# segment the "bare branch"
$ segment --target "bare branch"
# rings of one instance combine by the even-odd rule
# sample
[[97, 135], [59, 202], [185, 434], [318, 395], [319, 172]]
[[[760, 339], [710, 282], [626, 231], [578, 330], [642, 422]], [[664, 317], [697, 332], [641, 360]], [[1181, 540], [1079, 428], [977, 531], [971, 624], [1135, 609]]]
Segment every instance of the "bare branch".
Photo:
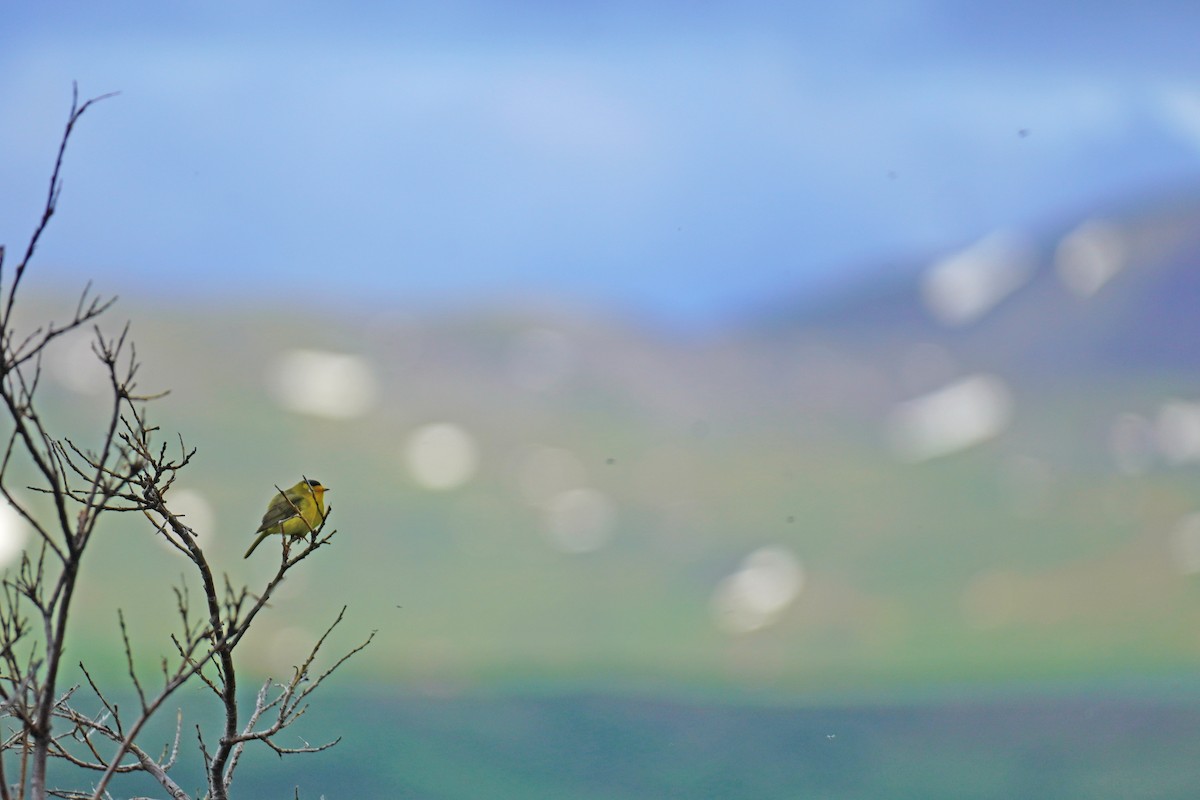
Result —
[[[223, 713], [220, 731], [209, 737], [195, 727], [211, 800], [224, 800], [246, 746], [257, 741], [278, 755], [319, 752], [338, 744], [339, 738], [320, 744], [282, 742], [280, 734], [306, 714], [309, 696], [335, 671], [373, 641], [374, 633], [319, 674], [312, 673], [331, 633], [346, 618], [344, 606], [286, 683], [265, 682], [248, 714], [238, 706], [238, 664], [235, 655], [286, 576], [333, 539], [336, 529], [326, 529], [332, 506], [315, 527], [306, 519], [307, 536], [284, 537], [280, 561], [272, 577], [254, 589], [217, 574], [200, 544], [198, 533], [170, 508], [170, 491], [197, 451], [177, 435], [178, 449], [149, 422], [147, 404], [163, 396], [138, 389], [141, 363], [127, 323], [114, 335], [106, 335], [95, 323], [116, 301], [101, 298], [87, 284], [65, 322], [50, 321], [18, 335], [13, 324], [19, 291], [32, 258], [56, 210], [62, 187], [61, 171], [67, 144], [81, 115], [106, 95], [80, 103], [76, 90], [57, 155], [41, 217], [6, 287], [4, 283], [4, 248], [0, 245], [0, 413], [12, 426], [2, 439], [0, 494], [35, 531], [34, 544], [0, 581], [0, 715], [12, 720], [0, 741], [0, 800], [43, 800], [47, 797], [105, 800], [116, 774], [148, 774], [174, 800], [189, 797], [168, 774], [178, 759], [184, 718], [177, 713], [174, 737], [154, 758], [139, 742], [147, 725], [182, 686], [197, 679], [209, 689]], [[117, 633], [137, 702], [122, 710], [81, 662], [84, 683], [96, 699], [85, 714], [77, 685], [60, 694], [57, 690], [84, 553], [92, 544], [100, 517], [109, 513], [137, 513], [186, 561], [188, 574], [174, 591], [180, 625], [159, 665], [160, 678], [149, 679], [136, 668], [133, 636], [123, 611], [117, 611]], [[108, 377], [103, 421], [93, 439], [58, 436], [39, 410], [43, 357], [64, 335], [92, 326], [92, 351]], [[47, 767], [50, 760], [99, 775], [88, 788], [49, 787]], [[194, 610], [187, 581], [198, 580], [201, 590]], [[13, 475], [28, 475], [23, 486], [13, 486]], [[41, 497], [49, 513], [38, 512]]]
[[68, 142], [77, 122], [92, 105], [115, 96], [119, 93], [110, 93], [89, 99], [81, 105], [78, 104], [78, 86], [74, 85], [72, 104], [67, 124], [61, 140], [51, 177], [47, 197], [40, 220], [29, 242], [24, 256], [18, 265], [10, 289], [3, 317], [0, 321], [0, 328], [7, 328], [9, 323], [16, 294], [29, 262], [51, 218], [55, 212], [62, 187], [61, 170]]

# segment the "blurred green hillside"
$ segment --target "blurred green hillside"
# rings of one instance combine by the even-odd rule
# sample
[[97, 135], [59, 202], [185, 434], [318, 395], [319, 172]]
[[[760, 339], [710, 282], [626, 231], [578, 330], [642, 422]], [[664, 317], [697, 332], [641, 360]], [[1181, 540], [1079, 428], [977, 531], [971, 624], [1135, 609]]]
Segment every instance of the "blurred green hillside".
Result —
[[[172, 390], [150, 413], [170, 446], [177, 431], [199, 454], [170, 497], [234, 579], [263, 579], [278, 551], [265, 546], [249, 562], [240, 558], [275, 485], [289, 485], [303, 474], [329, 485], [337, 540], [284, 588], [249, 654], [257, 670], [282, 675], [345, 603], [351, 608], [338, 644], [351, 645], [376, 628], [380, 637], [349, 669], [348, 675], [436, 692], [508, 686], [770, 690], [787, 694], [1157, 673], [1200, 666], [1200, 481], [1200, 373], [1191, 316], [1171, 305], [1195, 289], [1195, 217], [1175, 211], [1112, 223], [1092, 242], [1086, 223], [1024, 248], [967, 251], [930, 269], [801, 311], [775, 310], [719, 333], [684, 335], [568, 309], [538, 308], [433, 314], [350, 314], [312, 307], [262, 312], [126, 296], [106, 318], [109, 331], [131, 319], [145, 391]], [[114, 516], [94, 553], [75, 623], [79, 657], [119, 658], [111, 645], [117, 606], [125, 609], [147, 662], [165, 650], [174, 613], [168, 587], [185, 570], [144, 519]], [[47, 416], [87, 442], [106, 412], [84, 339], [64, 340], [44, 366]], [[30, 280], [38, 299], [23, 310], [31, 322], [69, 315], [75, 301], [43, 266]]]

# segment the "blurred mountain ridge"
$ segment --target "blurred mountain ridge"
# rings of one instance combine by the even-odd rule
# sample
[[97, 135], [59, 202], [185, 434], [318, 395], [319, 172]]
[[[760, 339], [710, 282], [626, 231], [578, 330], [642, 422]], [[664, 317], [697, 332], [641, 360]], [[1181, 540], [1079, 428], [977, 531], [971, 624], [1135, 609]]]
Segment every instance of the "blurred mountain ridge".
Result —
[[[494, 309], [475, 314], [339, 314], [331, 310], [234, 308], [123, 300], [103, 324], [109, 331], [131, 316], [146, 390], [172, 389], [151, 418], [200, 450], [174, 497], [232, 576], [260, 577], [273, 555], [240, 558], [274, 483], [286, 485], [302, 472], [330, 486], [336, 545], [281, 594], [247, 656], [252, 669], [279, 673], [335, 606], [351, 605], [350, 623], [382, 631], [378, 643], [351, 667], [362, 675], [448, 693], [465, 686], [573, 682], [591, 685], [763, 686], [791, 692], [951, 681], [1127, 674], [1200, 665], [1200, 600], [1191, 584], [1200, 568], [1199, 405], [1197, 365], [1198, 207], [1179, 204], [1160, 214], [1080, 220], [1045, 238], [1000, 233], [816, 309], [787, 306], [704, 336], [683, 336], [577, 309]], [[116, 605], [150, 640], [171, 621], [170, 609], [143, 602], [179, 574], [168, 549], [148, 546], [153, 530], [118, 518], [85, 588], [91, 602], [80, 612], [81, 646], [105, 651]], [[104, 396], [85, 336], [62, 340], [45, 362], [47, 415], [84, 442]], [[74, 308], [74, 298], [31, 295], [25, 319], [60, 318]]]
[[[1053, 381], [1067, 375], [1185, 371], [1200, 368], [1200, 314], [1200, 199], [1178, 197], [1155, 206], [1072, 221], [1046, 233], [1026, 237], [1018, 257], [1030, 263], [1005, 266], [1001, 261], [974, 264], [976, 271], [1011, 269], [1021, 273], [1011, 292], [997, 297], [976, 319], [948, 325], [931, 311], [928, 293], [936, 265], [952, 255], [880, 270], [833, 295], [791, 306], [777, 301], [744, 323], [765, 340], [819, 340], [843, 346], [854, 352], [896, 358], [905, 345], [937, 342], [968, 363], [1006, 374], [1016, 383]], [[1086, 283], [1088, 270], [1104, 274], [1094, 287]]]

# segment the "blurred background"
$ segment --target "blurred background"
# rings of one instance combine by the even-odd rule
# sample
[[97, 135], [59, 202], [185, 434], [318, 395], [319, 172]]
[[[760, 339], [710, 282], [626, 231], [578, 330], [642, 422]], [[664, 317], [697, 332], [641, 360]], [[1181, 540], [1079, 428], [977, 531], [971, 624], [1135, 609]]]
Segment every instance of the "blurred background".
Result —
[[[243, 660], [252, 675], [286, 675], [345, 603], [350, 609], [332, 644], [345, 650], [379, 631], [308, 720], [312, 740], [347, 735], [336, 752], [286, 761], [246, 759], [244, 791], [363, 797], [1187, 797], [1200, 777], [1200, 109], [1199, 11], [1187, 3], [1153, 2], [1099, 13], [1092, 4], [885, 2], [852, 4], [466, 3], [61, 4], [5, 8], [0, 34], [0, 242], [20, 252], [37, 222], [71, 96], [121, 92], [86, 114], [67, 153], [63, 199], [27, 280], [29, 325], [69, 315], [85, 282], [120, 298], [106, 329], [132, 321], [144, 390], [172, 390], [151, 412], [169, 441], [177, 430], [199, 453], [169, 498], [236, 580], [264, 580], [272, 548], [240, 558], [275, 486], [315, 477], [330, 487], [336, 543], [287, 583]], [[147, 526], [115, 518], [95, 556], [75, 634], [79, 651], [120, 679], [115, 609], [124, 607], [147, 665], [169, 649], [170, 587], [184, 568]], [[103, 379], [83, 336], [63, 341], [45, 366], [47, 416], [86, 441], [103, 419]], [[15, 520], [0, 517], [0, 557], [10, 564], [29, 535]]]

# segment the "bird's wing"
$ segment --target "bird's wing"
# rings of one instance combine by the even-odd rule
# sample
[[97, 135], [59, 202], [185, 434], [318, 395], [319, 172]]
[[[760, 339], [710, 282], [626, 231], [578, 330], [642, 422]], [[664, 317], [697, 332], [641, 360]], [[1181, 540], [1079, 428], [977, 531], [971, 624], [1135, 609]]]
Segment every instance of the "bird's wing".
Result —
[[262, 519], [260, 526], [256, 532], [261, 532], [281, 523], [297, 515], [297, 509], [301, 506], [300, 502], [295, 502], [295, 507], [284, 494], [280, 493], [274, 497]]

